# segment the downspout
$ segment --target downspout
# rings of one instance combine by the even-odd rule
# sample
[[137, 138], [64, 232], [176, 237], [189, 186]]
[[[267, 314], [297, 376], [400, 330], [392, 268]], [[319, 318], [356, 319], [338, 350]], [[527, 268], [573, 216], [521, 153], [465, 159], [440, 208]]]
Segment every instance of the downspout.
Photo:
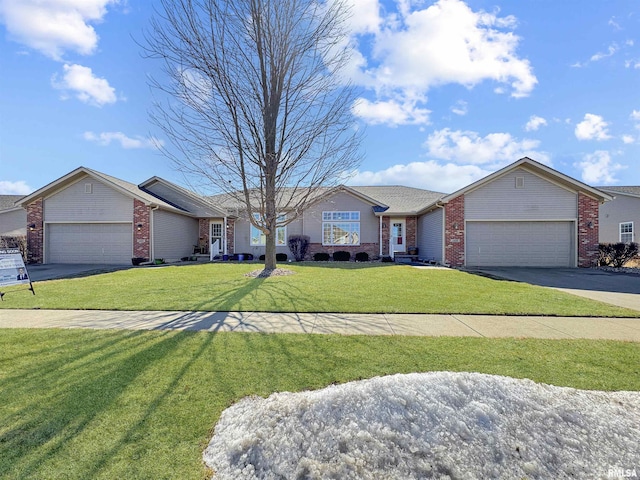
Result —
[[228, 237], [227, 230], [227, 226], [228, 228], [227, 221], [228, 216], [224, 216], [223, 223], [223, 236], [222, 240], [223, 246], [223, 255], [227, 255], [228, 254], [227, 245], [227, 235]]
[[446, 226], [446, 211], [443, 204], [437, 203], [436, 202], [435, 206], [442, 209], [442, 248], [441, 263], [444, 264], [446, 263], [446, 255], [445, 257], [446, 251], [446, 247], [445, 243], [446, 239], [446, 232], [445, 234]]

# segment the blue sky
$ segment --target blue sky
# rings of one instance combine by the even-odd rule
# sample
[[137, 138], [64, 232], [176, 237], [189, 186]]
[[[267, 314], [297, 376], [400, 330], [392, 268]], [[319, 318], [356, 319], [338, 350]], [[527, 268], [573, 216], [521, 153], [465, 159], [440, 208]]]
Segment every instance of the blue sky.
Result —
[[[361, 185], [401, 184], [449, 193], [526, 155], [591, 185], [640, 185], [640, 4], [635, 1], [564, 0], [476, 1], [351, 0], [354, 12], [351, 21], [353, 59], [346, 74], [360, 89], [360, 98], [353, 110], [358, 124], [367, 128], [362, 146], [363, 162], [349, 183]], [[159, 73], [159, 64], [142, 57], [140, 43], [156, 2], [129, 0], [0, 0], [0, 194], [27, 194], [82, 165], [136, 183], [156, 175], [185, 185], [185, 179], [154, 147], [153, 139], [165, 141], [147, 117], [154, 97], [148, 86], [148, 75]]]

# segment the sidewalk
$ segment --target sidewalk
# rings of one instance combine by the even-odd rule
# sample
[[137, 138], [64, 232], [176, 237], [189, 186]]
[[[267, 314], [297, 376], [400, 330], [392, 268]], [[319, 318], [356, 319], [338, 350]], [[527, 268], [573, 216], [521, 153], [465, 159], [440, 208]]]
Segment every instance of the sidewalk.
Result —
[[458, 336], [486, 337], [497, 338], [505, 337], [559, 339], [576, 338], [618, 340], [640, 342], [640, 319], [575, 317], [454, 315], [400, 314], [355, 314], [228, 312], [110, 311], [63, 310], [0, 310], [0, 328], [76, 328], [99, 329], [149, 330], [224, 331], [264, 333], [294, 333], [360, 335]]

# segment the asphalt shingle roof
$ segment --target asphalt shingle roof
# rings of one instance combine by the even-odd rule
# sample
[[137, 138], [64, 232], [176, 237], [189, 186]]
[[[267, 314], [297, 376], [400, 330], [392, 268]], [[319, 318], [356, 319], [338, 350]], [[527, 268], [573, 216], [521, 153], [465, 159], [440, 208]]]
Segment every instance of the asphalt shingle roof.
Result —
[[446, 195], [444, 193], [403, 186], [351, 186], [350, 188], [389, 207], [385, 212], [394, 213], [416, 213], [435, 202]]
[[601, 190], [606, 191], [622, 193], [638, 196], [640, 197], [640, 186], [604, 186], [600, 187], [595, 187]]
[[0, 210], [10, 209], [16, 207], [15, 203], [19, 200], [25, 196], [23, 195], [0, 195]]

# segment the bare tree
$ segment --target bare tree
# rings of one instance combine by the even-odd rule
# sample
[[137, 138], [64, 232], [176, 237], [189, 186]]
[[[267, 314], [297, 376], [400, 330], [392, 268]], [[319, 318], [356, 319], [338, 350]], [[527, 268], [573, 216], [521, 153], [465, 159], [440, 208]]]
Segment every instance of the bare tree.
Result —
[[152, 80], [152, 86], [169, 95], [167, 101], [156, 104], [150, 118], [164, 131], [173, 146], [162, 149], [182, 171], [206, 180], [216, 191], [225, 193], [241, 203], [247, 219], [266, 235], [265, 270], [276, 268], [276, 229], [291, 222], [305, 209], [318, 187], [335, 185], [360, 163], [358, 147], [361, 136], [355, 126], [350, 112], [356, 93], [339, 75], [349, 58], [346, 24], [348, 10], [341, 0], [162, 0], [162, 9], [152, 21], [146, 40], [145, 50], [149, 57], [162, 59], [167, 82]]

